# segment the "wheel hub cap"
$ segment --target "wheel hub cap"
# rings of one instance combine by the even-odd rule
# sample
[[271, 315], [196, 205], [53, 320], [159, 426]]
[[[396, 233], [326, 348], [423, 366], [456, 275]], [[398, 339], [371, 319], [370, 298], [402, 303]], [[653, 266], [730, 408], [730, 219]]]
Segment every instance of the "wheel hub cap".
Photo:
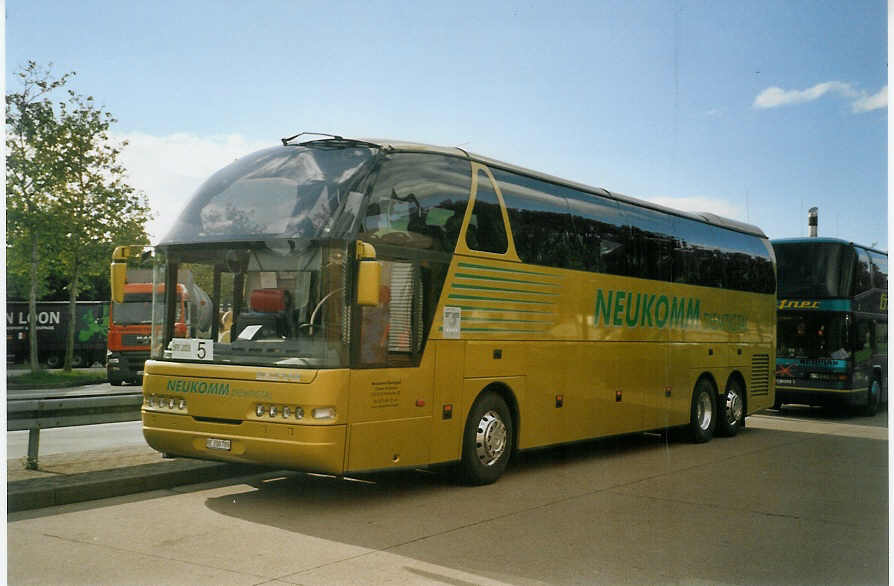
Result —
[[743, 410], [743, 403], [739, 394], [734, 389], [727, 392], [726, 403], [726, 412], [728, 423], [731, 425], [736, 425], [741, 418]]
[[488, 411], [482, 417], [478, 424], [476, 436], [476, 450], [479, 460], [486, 466], [490, 466], [500, 459], [506, 448], [507, 434], [507, 430], [506, 426], [495, 411]]
[[711, 397], [706, 393], [702, 393], [699, 397], [697, 404], [697, 410], [696, 417], [699, 427], [703, 430], [709, 430], [712, 417], [712, 410]]

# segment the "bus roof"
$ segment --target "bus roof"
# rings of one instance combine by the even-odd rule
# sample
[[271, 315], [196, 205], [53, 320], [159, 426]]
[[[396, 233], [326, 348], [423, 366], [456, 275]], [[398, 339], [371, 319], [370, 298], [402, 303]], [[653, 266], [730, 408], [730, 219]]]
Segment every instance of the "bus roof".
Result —
[[[413, 142], [378, 138], [342, 139], [341, 140], [362, 142], [392, 152], [414, 152], [435, 153], [455, 156], [560, 185], [599, 196], [606, 197], [622, 202], [732, 230], [757, 236], [763, 238], [767, 238], [766, 234], [757, 226], [705, 212], [692, 213], [671, 208], [604, 189], [571, 181], [466, 151], [457, 147], [445, 147]], [[325, 140], [314, 139], [305, 142], [325, 142]]]
[[887, 256], [887, 252], [876, 249], [869, 246], [859, 244], [854, 242], [832, 237], [798, 237], [796, 238], [790, 238], [776, 239], [770, 240], [772, 244], [812, 243], [833, 243], [842, 244], [848, 246], [853, 246], [872, 251], [882, 255]]

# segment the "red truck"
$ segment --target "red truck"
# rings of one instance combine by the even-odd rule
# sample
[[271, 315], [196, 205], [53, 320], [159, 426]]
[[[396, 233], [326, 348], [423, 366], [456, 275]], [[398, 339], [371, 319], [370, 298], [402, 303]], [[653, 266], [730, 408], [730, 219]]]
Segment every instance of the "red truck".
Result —
[[[137, 384], [142, 382], [143, 366], [150, 354], [152, 311], [152, 282], [132, 282], [124, 285], [124, 300], [120, 303], [113, 301], [111, 305], [108, 330], [107, 373], [110, 384], [120, 386], [125, 382]], [[206, 337], [210, 336], [211, 306], [209, 297], [195, 284], [178, 283], [177, 304], [174, 337]], [[159, 293], [163, 294], [165, 285], [159, 285]]]

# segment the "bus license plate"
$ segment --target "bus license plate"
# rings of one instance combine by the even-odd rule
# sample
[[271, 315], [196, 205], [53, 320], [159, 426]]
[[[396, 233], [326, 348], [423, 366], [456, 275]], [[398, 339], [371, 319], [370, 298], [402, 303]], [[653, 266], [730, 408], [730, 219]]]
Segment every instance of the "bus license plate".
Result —
[[231, 440], [227, 439], [211, 438], [206, 438], [206, 448], [216, 450], [231, 451]]

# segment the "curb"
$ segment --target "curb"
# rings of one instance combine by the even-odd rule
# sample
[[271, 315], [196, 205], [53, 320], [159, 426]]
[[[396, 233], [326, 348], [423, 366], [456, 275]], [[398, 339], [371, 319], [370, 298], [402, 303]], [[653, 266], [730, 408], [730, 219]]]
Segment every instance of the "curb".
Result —
[[7, 512], [14, 512], [127, 495], [136, 493], [216, 480], [231, 477], [252, 474], [270, 469], [262, 467], [249, 465], [210, 462], [182, 459], [71, 475], [15, 481], [7, 483]]
[[68, 388], [107, 383], [108, 379], [102, 379], [83, 382], [78, 382], [74, 381], [70, 382], [48, 383], [15, 383], [7, 379], [7, 388], [14, 390], [56, 389], [61, 388]]

